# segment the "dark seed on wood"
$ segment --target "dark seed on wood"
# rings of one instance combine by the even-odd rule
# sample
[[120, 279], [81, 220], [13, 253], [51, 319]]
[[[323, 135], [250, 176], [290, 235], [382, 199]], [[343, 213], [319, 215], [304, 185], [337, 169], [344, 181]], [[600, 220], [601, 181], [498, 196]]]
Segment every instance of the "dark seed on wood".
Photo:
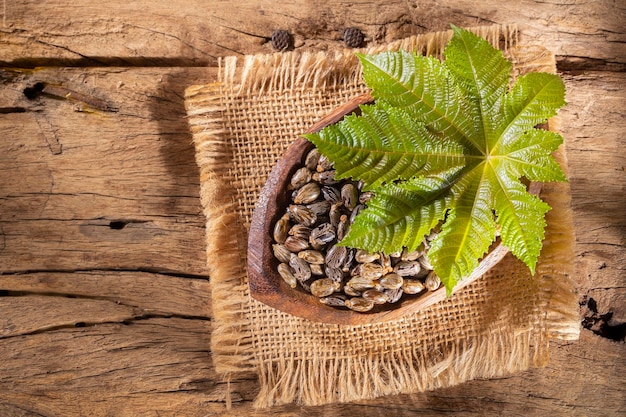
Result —
[[361, 47], [364, 41], [365, 37], [363, 33], [360, 29], [354, 27], [350, 27], [345, 29], [343, 36], [343, 39], [346, 45], [351, 48], [357, 48]]
[[293, 49], [293, 36], [288, 31], [284, 30], [277, 30], [272, 33], [271, 40], [272, 46], [275, 50], [280, 51], [285, 51]]

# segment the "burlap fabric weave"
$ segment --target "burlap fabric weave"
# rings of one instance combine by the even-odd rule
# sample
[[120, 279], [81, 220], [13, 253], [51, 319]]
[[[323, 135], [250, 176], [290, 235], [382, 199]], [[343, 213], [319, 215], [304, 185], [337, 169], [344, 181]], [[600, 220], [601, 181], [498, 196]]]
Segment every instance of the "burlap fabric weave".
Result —
[[[207, 219], [207, 255], [211, 276], [214, 326], [211, 347], [216, 370], [226, 376], [250, 370], [257, 372], [261, 386], [255, 405], [260, 408], [291, 401], [310, 405], [358, 400], [393, 394], [423, 391], [454, 385], [471, 379], [496, 377], [547, 364], [550, 338], [573, 339], [578, 338], [577, 305], [572, 283], [573, 242], [568, 183], [546, 184], [542, 196], [554, 209], [548, 213], [548, 230], [537, 272], [533, 277], [522, 263], [509, 255], [487, 274], [448, 299], [419, 312], [388, 322], [356, 326], [333, 325], [311, 322], [268, 307], [250, 297], [247, 284], [246, 263], [247, 232], [255, 204], [268, 173], [290, 143], [309, 126], [337, 106], [365, 91], [358, 62], [351, 51], [312, 53], [286, 53], [222, 59], [218, 83], [189, 87], [186, 92], [186, 106], [201, 174], [201, 199]], [[531, 71], [555, 72], [554, 56], [542, 47], [519, 47], [516, 27], [491, 26], [472, 29], [503, 50], [514, 63], [516, 75]], [[401, 48], [439, 56], [451, 35], [450, 31], [413, 37], [367, 50], [371, 52]], [[564, 152], [560, 150], [556, 155], [565, 169]]]

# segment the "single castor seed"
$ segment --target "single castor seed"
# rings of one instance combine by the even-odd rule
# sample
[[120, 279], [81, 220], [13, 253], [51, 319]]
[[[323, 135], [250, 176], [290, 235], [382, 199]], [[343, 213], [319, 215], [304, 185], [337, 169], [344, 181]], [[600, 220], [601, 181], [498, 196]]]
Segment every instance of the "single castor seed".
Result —
[[324, 274], [324, 270], [323, 265], [317, 264], [310, 264], [310, 267], [312, 275], [319, 276], [323, 276]]
[[341, 196], [340, 192], [336, 187], [330, 186], [323, 186], [322, 189], [322, 194], [324, 199], [330, 203], [333, 204], [340, 202], [341, 202]]
[[327, 305], [335, 307], [345, 307], [346, 296], [339, 294], [335, 294], [327, 297], [324, 297], [320, 298], [320, 302]]
[[291, 228], [288, 233], [289, 236], [294, 236], [294, 237], [308, 241], [311, 232], [311, 228], [303, 225], [301, 224], [296, 224], [291, 227]]
[[289, 31], [283, 30], [277, 30], [272, 33], [271, 38], [271, 43], [273, 48], [278, 51], [285, 51], [293, 49], [293, 38]]
[[312, 245], [319, 245], [323, 246], [333, 241], [336, 237], [336, 231], [334, 227], [329, 223], [323, 223], [312, 230], [309, 240]]
[[402, 288], [403, 282], [404, 281], [402, 277], [394, 273], [390, 273], [382, 277], [379, 281], [381, 285], [384, 289], [393, 290], [397, 289]]
[[306, 207], [310, 209], [316, 216], [321, 217], [325, 216], [329, 211], [331, 206], [330, 202], [326, 201], [318, 201], [311, 204], [308, 204]]
[[387, 298], [389, 304], [390, 303], [395, 303], [399, 301], [403, 294], [403, 292], [402, 288], [397, 288], [399, 289], [389, 290], [383, 290], [383, 292]]
[[441, 279], [436, 275], [434, 271], [433, 271], [428, 274], [428, 275], [425, 281], [425, 285], [428, 290], [430, 291], [434, 291], [440, 287], [441, 285]]
[[373, 262], [381, 258], [379, 253], [370, 253], [359, 248], [356, 252], [355, 256], [355, 260], [360, 263], [366, 263]]
[[298, 253], [298, 257], [299, 257], [304, 260], [308, 263], [310, 264], [314, 264], [323, 265], [324, 263], [324, 256], [321, 252], [314, 250], [304, 250]]
[[293, 175], [290, 180], [290, 189], [298, 189], [302, 187], [311, 181], [312, 177], [312, 171], [305, 167], [301, 167]]
[[343, 39], [346, 45], [351, 48], [358, 48], [362, 46], [365, 39], [363, 32], [359, 29], [355, 27], [349, 27], [344, 30]]
[[295, 255], [292, 255], [289, 262], [289, 266], [297, 280], [301, 282], [307, 281], [311, 276], [311, 272], [309, 264], [307, 262]]
[[288, 265], [284, 263], [280, 263], [278, 267], [278, 271], [281, 276], [286, 283], [292, 288], [296, 288], [297, 284], [297, 279], [296, 279]]
[[337, 288], [337, 284], [332, 280], [328, 278], [323, 278], [315, 281], [311, 283], [310, 289], [312, 294], [318, 297], [325, 297], [331, 295]]
[[384, 304], [387, 302], [387, 298], [384, 293], [375, 289], [371, 289], [363, 292], [362, 297], [366, 300], [373, 302], [375, 304]]
[[292, 252], [287, 249], [284, 244], [273, 244], [272, 246], [274, 255], [280, 262], [284, 263], [288, 263], [291, 257], [292, 253]]
[[357, 206], [358, 200], [358, 191], [356, 187], [349, 183], [344, 185], [341, 189], [341, 194], [343, 203], [345, 207], [349, 210], [353, 210]]
[[309, 244], [307, 240], [293, 236], [289, 236], [286, 240], [284, 244], [285, 248], [291, 252], [299, 252], [308, 248]]
[[325, 261], [326, 265], [332, 268], [337, 268], [338, 270], [342, 266], [345, 261], [348, 251], [346, 247], [342, 246], [332, 246], [327, 252], [325, 257]]
[[318, 161], [318, 164], [316, 169], [318, 173], [331, 170], [333, 166], [332, 162], [325, 156], [321, 155]]
[[395, 273], [403, 277], [407, 277], [416, 276], [420, 271], [421, 267], [419, 262], [413, 261], [401, 261], [395, 265], [394, 269], [393, 269]]
[[283, 216], [276, 224], [274, 228], [273, 233], [274, 240], [278, 243], [284, 243], [288, 235], [288, 233], [291, 227], [291, 224], [288, 216]]
[[369, 311], [374, 307], [374, 303], [361, 297], [355, 297], [345, 301], [346, 306], [352, 310], [359, 312], [365, 312]]
[[328, 278], [340, 284], [343, 282], [343, 276], [344, 278], [343, 272], [341, 269], [328, 266], [327, 265], [324, 269], [325, 273], [327, 277]]
[[321, 155], [318, 149], [317, 148], [313, 148], [307, 155], [305, 161], [305, 165], [309, 170], [314, 171], [315, 171]]
[[305, 226], [313, 226], [317, 220], [317, 217], [314, 212], [310, 209], [304, 206], [300, 205], [290, 205], [287, 210], [291, 219], [295, 222], [301, 224]]
[[320, 194], [320, 188], [318, 184], [314, 183], [308, 183], [298, 189], [293, 199], [295, 204], [308, 204], [313, 202], [317, 199]]
[[414, 279], [404, 279], [403, 285], [402, 286], [402, 290], [407, 294], [417, 294], [423, 291], [424, 289], [424, 285], [421, 281]]

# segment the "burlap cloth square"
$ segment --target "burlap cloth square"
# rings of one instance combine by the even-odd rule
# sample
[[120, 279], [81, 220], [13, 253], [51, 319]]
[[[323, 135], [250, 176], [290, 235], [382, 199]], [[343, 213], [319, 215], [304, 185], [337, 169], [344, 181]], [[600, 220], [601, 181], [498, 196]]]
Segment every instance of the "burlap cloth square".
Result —
[[[577, 301], [573, 288], [573, 231], [568, 183], [546, 183], [542, 196], [553, 208], [547, 215], [546, 238], [536, 274], [532, 277], [525, 265], [509, 255], [480, 279], [448, 299], [421, 311], [390, 322], [356, 326], [331, 325], [312, 322], [272, 309], [250, 297], [247, 284], [246, 261], [247, 234], [254, 206], [266, 177], [287, 146], [319, 118], [347, 100], [366, 91], [353, 50], [312, 53], [293, 52], [221, 59], [218, 83], [188, 87], [185, 102], [201, 175], [201, 199], [207, 221], [207, 255], [212, 287], [213, 327], [211, 347], [215, 369], [228, 378], [239, 372], [257, 372], [261, 388], [255, 403], [256, 408], [291, 402], [311, 405], [358, 400], [393, 394], [423, 391], [454, 385], [471, 379], [496, 377], [547, 364], [549, 339], [577, 339], [579, 331]], [[532, 71], [556, 72], [554, 56], [541, 46], [521, 47], [516, 27], [489, 26], [471, 29], [502, 50], [513, 61], [516, 75]], [[401, 48], [439, 57], [452, 32], [443, 32], [416, 36], [366, 50], [370, 53]], [[556, 155], [562, 166], [567, 168], [562, 148]], [[552, 119], [550, 129], [556, 128]]]

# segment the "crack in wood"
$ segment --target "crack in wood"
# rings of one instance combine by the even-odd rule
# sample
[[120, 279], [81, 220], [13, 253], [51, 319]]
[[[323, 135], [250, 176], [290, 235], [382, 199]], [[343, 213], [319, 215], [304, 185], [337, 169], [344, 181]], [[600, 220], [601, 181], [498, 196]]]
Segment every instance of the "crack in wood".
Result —
[[[201, 316], [193, 316], [170, 313], [172, 314], [162, 314], [150, 313], [126, 318], [118, 321], [98, 321], [96, 322], [78, 321], [72, 324], [64, 324], [49, 326], [44, 326], [34, 330], [16, 333], [6, 336], [0, 335], [0, 340], [4, 340], [27, 336], [35, 335], [67, 329], [85, 328], [97, 326], [110, 325], [132, 325], [138, 322], [146, 321], [154, 319], [171, 319], [194, 320], [209, 322], [211, 321], [211, 317]], [[207, 348], [206, 353], [211, 352]]]
[[[210, 278], [206, 275], [164, 270], [157, 268], [139, 268], [135, 269], [121, 268], [88, 268], [84, 269], [34, 269], [5, 272], [0, 272], [0, 277], [3, 275], [24, 275], [42, 273], [114, 273], [131, 273], [140, 272], [166, 276], [175, 278], [192, 279], [196, 279], [206, 281], [210, 281]], [[2, 230], [0, 227], [0, 236], [2, 236]]]
[[34, 117], [39, 127], [40, 132], [48, 146], [48, 147], [53, 155], [58, 155], [62, 154], [62, 146], [60, 142], [56, 133], [56, 129], [52, 125], [49, 120], [44, 114], [40, 113], [34, 113]]
[[0, 107], [0, 114], [7, 114], [20, 113], [24, 113], [28, 111], [28, 109], [23, 107]]

